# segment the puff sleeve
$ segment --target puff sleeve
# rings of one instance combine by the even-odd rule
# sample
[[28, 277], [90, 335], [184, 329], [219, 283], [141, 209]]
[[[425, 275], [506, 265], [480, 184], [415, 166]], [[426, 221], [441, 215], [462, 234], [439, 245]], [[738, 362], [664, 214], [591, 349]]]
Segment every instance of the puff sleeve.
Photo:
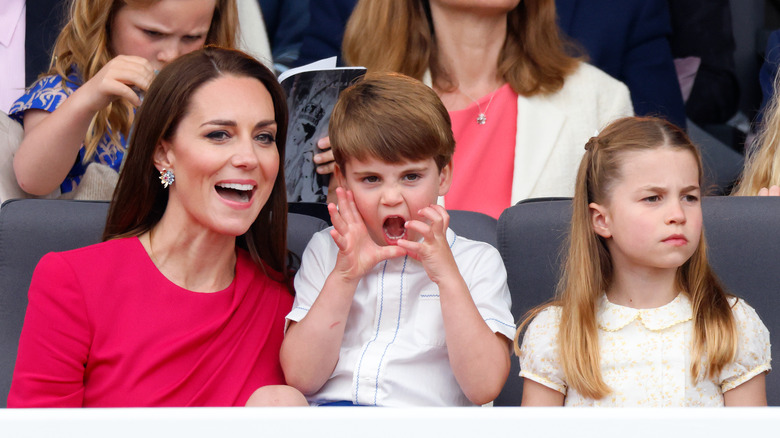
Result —
[[754, 309], [744, 301], [740, 299], [732, 308], [738, 334], [736, 359], [724, 368], [720, 375], [720, 384], [723, 392], [728, 391], [746, 382], [761, 373], [771, 370], [771, 356], [769, 332]]
[[529, 379], [560, 392], [565, 395], [567, 391], [567, 386], [564, 373], [559, 361], [558, 338], [558, 333], [560, 318], [560, 307], [549, 307], [537, 315], [528, 326], [524, 335], [519, 358], [521, 371], [519, 376]]

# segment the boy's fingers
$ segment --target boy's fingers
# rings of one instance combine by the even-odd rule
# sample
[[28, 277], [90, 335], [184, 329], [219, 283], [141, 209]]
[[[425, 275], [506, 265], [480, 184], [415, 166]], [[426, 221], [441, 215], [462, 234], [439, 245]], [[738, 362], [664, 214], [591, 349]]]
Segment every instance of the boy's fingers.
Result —
[[421, 248], [421, 244], [417, 242], [410, 241], [401, 239], [397, 243], [397, 245], [402, 248], [405, 249], [407, 254], [414, 259], [420, 261], [419, 255], [419, 251]]
[[340, 232], [344, 232], [347, 224], [342, 217], [335, 203], [329, 203], [328, 206], [328, 210], [331, 220], [331, 222], [336, 230], [339, 230]]
[[407, 253], [406, 249], [402, 248], [403, 247], [392, 245], [381, 247], [379, 252], [381, 260], [385, 260], [402, 256], [406, 255]]
[[448, 213], [445, 207], [442, 206], [437, 204], [432, 204], [431, 207], [432, 208], [437, 211], [440, 216], [441, 216], [443, 223], [443, 228], [445, 231], [448, 227], [450, 218]]
[[425, 217], [431, 221], [431, 227], [435, 233], [444, 232], [448, 226], [449, 216], [444, 207], [433, 204], [420, 210], [419, 214]]
[[331, 236], [336, 244], [340, 250], [344, 251], [346, 248], [346, 242], [344, 236], [335, 229], [334, 229], [330, 231]]
[[432, 236], [431, 230], [431, 226], [422, 221], [416, 220], [406, 221], [405, 228], [408, 230], [414, 231], [420, 234], [423, 238], [428, 239]]
[[358, 221], [362, 222], [362, 218], [358, 210], [354, 198], [354, 193], [350, 190], [346, 190], [347, 208], [351, 217], [353, 221]]

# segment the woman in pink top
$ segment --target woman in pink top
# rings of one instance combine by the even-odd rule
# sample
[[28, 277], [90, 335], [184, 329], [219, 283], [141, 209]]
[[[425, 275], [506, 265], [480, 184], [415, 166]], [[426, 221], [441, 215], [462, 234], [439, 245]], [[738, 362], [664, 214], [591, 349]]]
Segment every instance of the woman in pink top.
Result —
[[128, 154], [108, 215], [103, 243], [72, 251], [46, 254], [37, 267], [29, 290], [29, 301], [8, 403], [9, 407], [148, 406], [243, 406], [256, 390], [253, 402], [306, 403], [301, 394], [286, 385], [278, 359], [285, 317], [293, 304], [286, 271], [286, 203], [282, 163], [287, 117], [284, 95], [272, 73], [255, 59], [235, 50], [208, 48], [185, 55], [165, 67], [152, 84], [139, 111]]
[[[633, 113], [628, 88], [610, 76], [570, 55], [556, 25], [555, 0], [359, 0], [345, 30], [343, 49], [346, 63], [365, 66], [369, 71], [396, 71], [422, 80], [434, 88], [450, 113], [457, 146], [453, 162], [453, 184], [446, 197], [446, 208], [481, 211], [496, 217], [507, 207], [525, 198], [549, 196], [572, 196], [577, 168], [587, 140], [610, 121]], [[314, 160], [318, 163], [326, 162], [327, 154], [321, 154]]]

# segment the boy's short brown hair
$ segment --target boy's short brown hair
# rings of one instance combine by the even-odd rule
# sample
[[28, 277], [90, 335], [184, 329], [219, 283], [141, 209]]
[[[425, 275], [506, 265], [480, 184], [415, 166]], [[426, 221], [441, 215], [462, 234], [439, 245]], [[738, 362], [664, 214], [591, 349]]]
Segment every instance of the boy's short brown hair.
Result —
[[433, 158], [440, 172], [451, 161], [455, 146], [449, 114], [434, 90], [415, 79], [398, 73], [371, 73], [355, 84], [343, 91], [333, 110], [329, 125], [329, 135], [335, 161], [342, 170], [349, 159], [364, 160], [371, 157], [390, 163], [399, 163], [405, 161], [419, 161]]

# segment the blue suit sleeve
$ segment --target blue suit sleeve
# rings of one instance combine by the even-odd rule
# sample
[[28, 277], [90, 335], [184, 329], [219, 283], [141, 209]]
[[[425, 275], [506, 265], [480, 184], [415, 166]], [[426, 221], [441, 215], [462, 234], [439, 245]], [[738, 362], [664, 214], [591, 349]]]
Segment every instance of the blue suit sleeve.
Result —
[[671, 33], [671, 25], [667, 2], [663, 0], [645, 1], [639, 14], [629, 28], [628, 41], [620, 78], [629, 87], [635, 111], [637, 115], [657, 115], [665, 117], [682, 128], [686, 127], [685, 109], [668, 38]]
[[339, 56], [339, 65], [344, 65], [341, 56], [341, 48], [345, 27], [350, 15], [358, 0], [316, 0], [310, 2], [310, 24], [304, 31], [302, 43], [296, 65], [304, 65], [325, 58], [333, 56]]

